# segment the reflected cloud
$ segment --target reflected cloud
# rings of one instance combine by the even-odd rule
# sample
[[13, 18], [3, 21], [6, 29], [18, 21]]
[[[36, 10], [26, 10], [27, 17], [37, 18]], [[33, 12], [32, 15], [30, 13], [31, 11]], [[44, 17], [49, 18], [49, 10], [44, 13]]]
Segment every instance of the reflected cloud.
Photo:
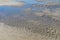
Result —
[[35, 15], [38, 16], [42, 16], [46, 14], [40, 12], [36, 12]]
[[24, 5], [26, 3], [24, 2], [20, 1], [22, 2], [17, 2], [10, 0], [0, 0], [0, 6], [5, 6], [3, 5], [10, 6], [19, 6], [20, 7]]
[[26, 8], [25, 10], [24, 8], [24, 13], [28, 14], [31, 13], [32, 9], [33, 8]]

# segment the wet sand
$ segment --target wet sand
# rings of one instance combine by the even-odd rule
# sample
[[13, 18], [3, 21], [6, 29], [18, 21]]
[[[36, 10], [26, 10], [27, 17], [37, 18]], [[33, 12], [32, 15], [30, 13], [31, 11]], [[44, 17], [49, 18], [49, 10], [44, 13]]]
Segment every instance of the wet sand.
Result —
[[41, 35], [32, 33], [31, 32], [27, 32], [26, 30], [21, 28], [11, 27], [7, 25], [3, 24], [5, 23], [0, 23], [0, 40], [40, 40], [42, 38]]

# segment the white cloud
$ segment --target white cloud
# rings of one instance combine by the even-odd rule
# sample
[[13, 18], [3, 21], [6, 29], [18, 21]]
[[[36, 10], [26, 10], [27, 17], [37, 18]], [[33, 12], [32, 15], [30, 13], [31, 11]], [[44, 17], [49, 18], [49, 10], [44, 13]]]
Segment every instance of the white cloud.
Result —
[[52, 0], [37, 0], [35, 1], [42, 2], [50, 2]]
[[60, 2], [48, 2], [47, 5], [55, 5], [60, 4]]
[[0, 6], [6, 5], [9, 6], [22, 6], [26, 3], [24, 2], [17, 2], [10, 0], [0, 0]]

